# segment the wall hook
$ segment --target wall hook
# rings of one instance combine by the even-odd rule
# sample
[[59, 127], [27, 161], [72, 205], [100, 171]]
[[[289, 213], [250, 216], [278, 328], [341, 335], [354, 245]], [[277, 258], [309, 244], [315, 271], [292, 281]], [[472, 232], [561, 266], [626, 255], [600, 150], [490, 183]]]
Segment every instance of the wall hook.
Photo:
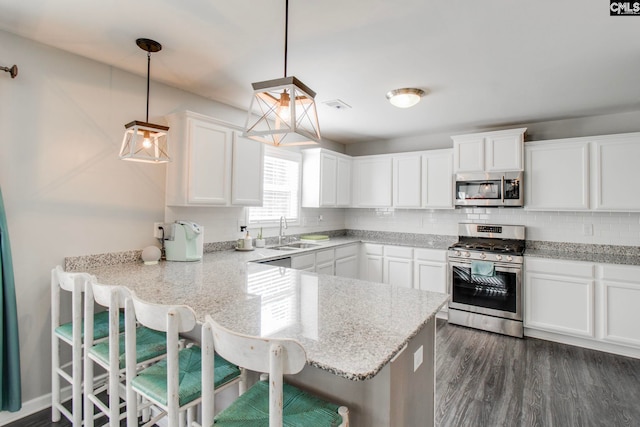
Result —
[[0, 67], [0, 70], [2, 70], [10, 73], [11, 77], [14, 78], [18, 75], [18, 69], [17, 65], [13, 65], [12, 67]]

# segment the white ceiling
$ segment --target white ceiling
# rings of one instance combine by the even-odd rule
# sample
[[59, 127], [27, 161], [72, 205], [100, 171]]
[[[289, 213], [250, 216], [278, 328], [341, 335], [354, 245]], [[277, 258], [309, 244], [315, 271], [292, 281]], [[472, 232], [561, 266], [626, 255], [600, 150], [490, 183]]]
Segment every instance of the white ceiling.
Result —
[[[609, 17], [608, 2], [600, 0], [398, 0], [290, 0], [288, 71], [317, 92], [320, 126], [324, 137], [346, 143], [495, 127], [560, 118], [576, 117], [640, 109], [640, 16]], [[252, 82], [282, 77], [284, 57], [284, 0], [0, 0], [0, 29], [146, 76], [146, 54], [135, 45], [135, 38], [148, 37], [163, 43], [163, 51], [152, 55], [152, 79], [244, 109], [249, 105]], [[392, 107], [385, 98], [386, 91], [402, 87], [418, 87], [429, 92], [419, 105], [407, 110]], [[333, 110], [321, 102], [340, 99], [354, 108], [347, 110]]]

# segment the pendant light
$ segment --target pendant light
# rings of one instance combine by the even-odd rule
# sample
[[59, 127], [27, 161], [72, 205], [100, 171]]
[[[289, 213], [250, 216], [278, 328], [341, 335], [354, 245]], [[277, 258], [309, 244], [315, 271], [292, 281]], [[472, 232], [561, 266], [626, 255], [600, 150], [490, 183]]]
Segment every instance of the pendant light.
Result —
[[170, 161], [167, 148], [167, 133], [169, 127], [157, 124], [149, 123], [149, 98], [150, 76], [150, 65], [151, 53], [159, 52], [162, 48], [161, 44], [153, 40], [141, 38], [136, 40], [136, 44], [143, 50], [147, 51], [147, 76], [146, 121], [134, 121], [125, 125], [126, 129], [119, 156], [123, 160], [152, 163], [165, 163]]
[[284, 77], [252, 84], [254, 91], [247, 117], [244, 136], [274, 146], [288, 146], [318, 144], [321, 138], [318, 123], [315, 99], [315, 92], [295, 77], [287, 75], [288, 21], [288, 0], [285, 1], [285, 9]]

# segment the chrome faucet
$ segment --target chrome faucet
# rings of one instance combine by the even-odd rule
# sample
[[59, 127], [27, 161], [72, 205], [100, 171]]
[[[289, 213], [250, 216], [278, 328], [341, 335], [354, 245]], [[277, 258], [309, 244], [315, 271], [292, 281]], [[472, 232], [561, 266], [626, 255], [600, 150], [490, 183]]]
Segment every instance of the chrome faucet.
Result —
[[285, 231], [288, 227], [286, 218], [283, 216], [280, 217], [279, 229], [279, 233], [278, 240], [279, 244], [283, 244], [286, 240], [286, 236], [284, 233], [284, 229]]

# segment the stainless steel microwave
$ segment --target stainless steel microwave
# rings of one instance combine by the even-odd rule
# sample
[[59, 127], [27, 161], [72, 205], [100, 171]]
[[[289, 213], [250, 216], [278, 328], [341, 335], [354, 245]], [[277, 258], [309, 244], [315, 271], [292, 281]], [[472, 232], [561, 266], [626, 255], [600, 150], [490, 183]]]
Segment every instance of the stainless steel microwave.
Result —
[[456, 174], [455, 179], [455, 206], [503, 207], [521, 207], [524, 205], [523, 188], [523, 171], [511, 172], [473, 173]]

